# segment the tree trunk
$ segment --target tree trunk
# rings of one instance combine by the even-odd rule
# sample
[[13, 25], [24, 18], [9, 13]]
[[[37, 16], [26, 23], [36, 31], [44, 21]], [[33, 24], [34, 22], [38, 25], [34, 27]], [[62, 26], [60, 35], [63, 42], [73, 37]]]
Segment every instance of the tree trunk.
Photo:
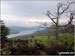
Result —
[[56, 26], [56, 37], [57, 41], [59, 37], [58, 34], [59, 32], [58, 31], [59, 27], [58, 29], [58, 23]]

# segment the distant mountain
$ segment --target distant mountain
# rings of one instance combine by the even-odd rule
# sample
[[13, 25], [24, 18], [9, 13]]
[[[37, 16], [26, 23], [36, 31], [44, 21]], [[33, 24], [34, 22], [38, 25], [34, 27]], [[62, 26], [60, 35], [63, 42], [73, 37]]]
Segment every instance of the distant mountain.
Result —
[[22, 31], [33, 30], [37, 30], [37, 27], [24, 27], [12, 26], [13, 27], [9, 27], [10, 31], [10, 34], [16, 34]]
[[55, 31], [55, 28], [54, 30], [53, 26], [48, 27], [52, 29], [42, 29], [38, 32], [39, 31], [36, 31], [31, 34], [29, 34], [25, 35], [12, 38], [10, 39], [21, 39], [28, 38], [34, 36], [47, 35], [52, 35], [54, 33], [51, 33]]

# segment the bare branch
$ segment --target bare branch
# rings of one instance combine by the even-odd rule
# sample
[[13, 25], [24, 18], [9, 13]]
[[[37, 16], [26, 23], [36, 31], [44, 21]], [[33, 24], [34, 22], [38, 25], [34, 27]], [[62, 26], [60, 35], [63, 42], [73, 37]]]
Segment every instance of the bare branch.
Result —
[[51, 11], [47, 11], [48, 14], [53, 16], [56, 17], [56, 16], [51, 13], [49, 12]]
[[52, 19], [56, 19], [57, 18], [53, 18], [49, 15], [52, 15], [48, 10], [46, 15], [56, 24], [56, 22]]
[[68, 23], [68, 24], [61, 26], [58, 27], [64, 27], [70, 24], [71, 24], [71, 23], [74, 18], [74, 13], [73, 11], [70, 15], [70, 19]]
[[[60, 14], [60, 15], [67, 12], [64, 11], [68, 10], [69, 6], [74, 3], [75, 3], [75, 2], [71, 2], [71, 4], [70, 2], [64, 10], [63, 8], [63, 10]], [[61, 8], [63, 5], [62, 3], [62, 5]]]
[[54, 16], [53, 20], [54, 19], [56, 19], [56, 16], [51, 13], [50, 14], [50, 10], [49, 12], [48, 10], [46, 15], [52, 15], [49, 17], [52, 18], [51, 16]]

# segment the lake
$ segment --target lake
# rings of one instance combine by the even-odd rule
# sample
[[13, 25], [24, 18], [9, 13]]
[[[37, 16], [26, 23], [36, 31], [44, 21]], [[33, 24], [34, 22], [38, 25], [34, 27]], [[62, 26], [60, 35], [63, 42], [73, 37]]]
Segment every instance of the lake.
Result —
[[17, 37], [17, 36], [21, 36], [29, 34], [31, 34], [37, 30], [29, 30], [27, 31], [22, 31], [16, 34], [11, 34], [6, 37], [10, 38]]

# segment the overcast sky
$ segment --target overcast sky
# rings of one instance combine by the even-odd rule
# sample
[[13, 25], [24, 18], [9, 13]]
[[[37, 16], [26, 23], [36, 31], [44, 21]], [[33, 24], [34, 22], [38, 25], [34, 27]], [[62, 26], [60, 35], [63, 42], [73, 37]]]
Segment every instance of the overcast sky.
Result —
[[[43, 13], [46, 13], [47, 10], [51, 10], [51, 12], [55, 14], [55, 13], [57, 9], [57, 4], [60, 2], [64, 2], [65, 3], [66, 2], [67, 4], [67, 1], [1, 1], [1, 19], [4, 20], [4, 21], [7, 27], [8, 26], [19, 26], [26, 27], [24, 26], [29, 27], [39, 26], [41, 23], [46, 22], [51, 23], [52, 21]], [[64, 18], [63, 16], [61, 20], [59, 21], [64, 22], [68, 21], [68, 19], [64, 16]]]

